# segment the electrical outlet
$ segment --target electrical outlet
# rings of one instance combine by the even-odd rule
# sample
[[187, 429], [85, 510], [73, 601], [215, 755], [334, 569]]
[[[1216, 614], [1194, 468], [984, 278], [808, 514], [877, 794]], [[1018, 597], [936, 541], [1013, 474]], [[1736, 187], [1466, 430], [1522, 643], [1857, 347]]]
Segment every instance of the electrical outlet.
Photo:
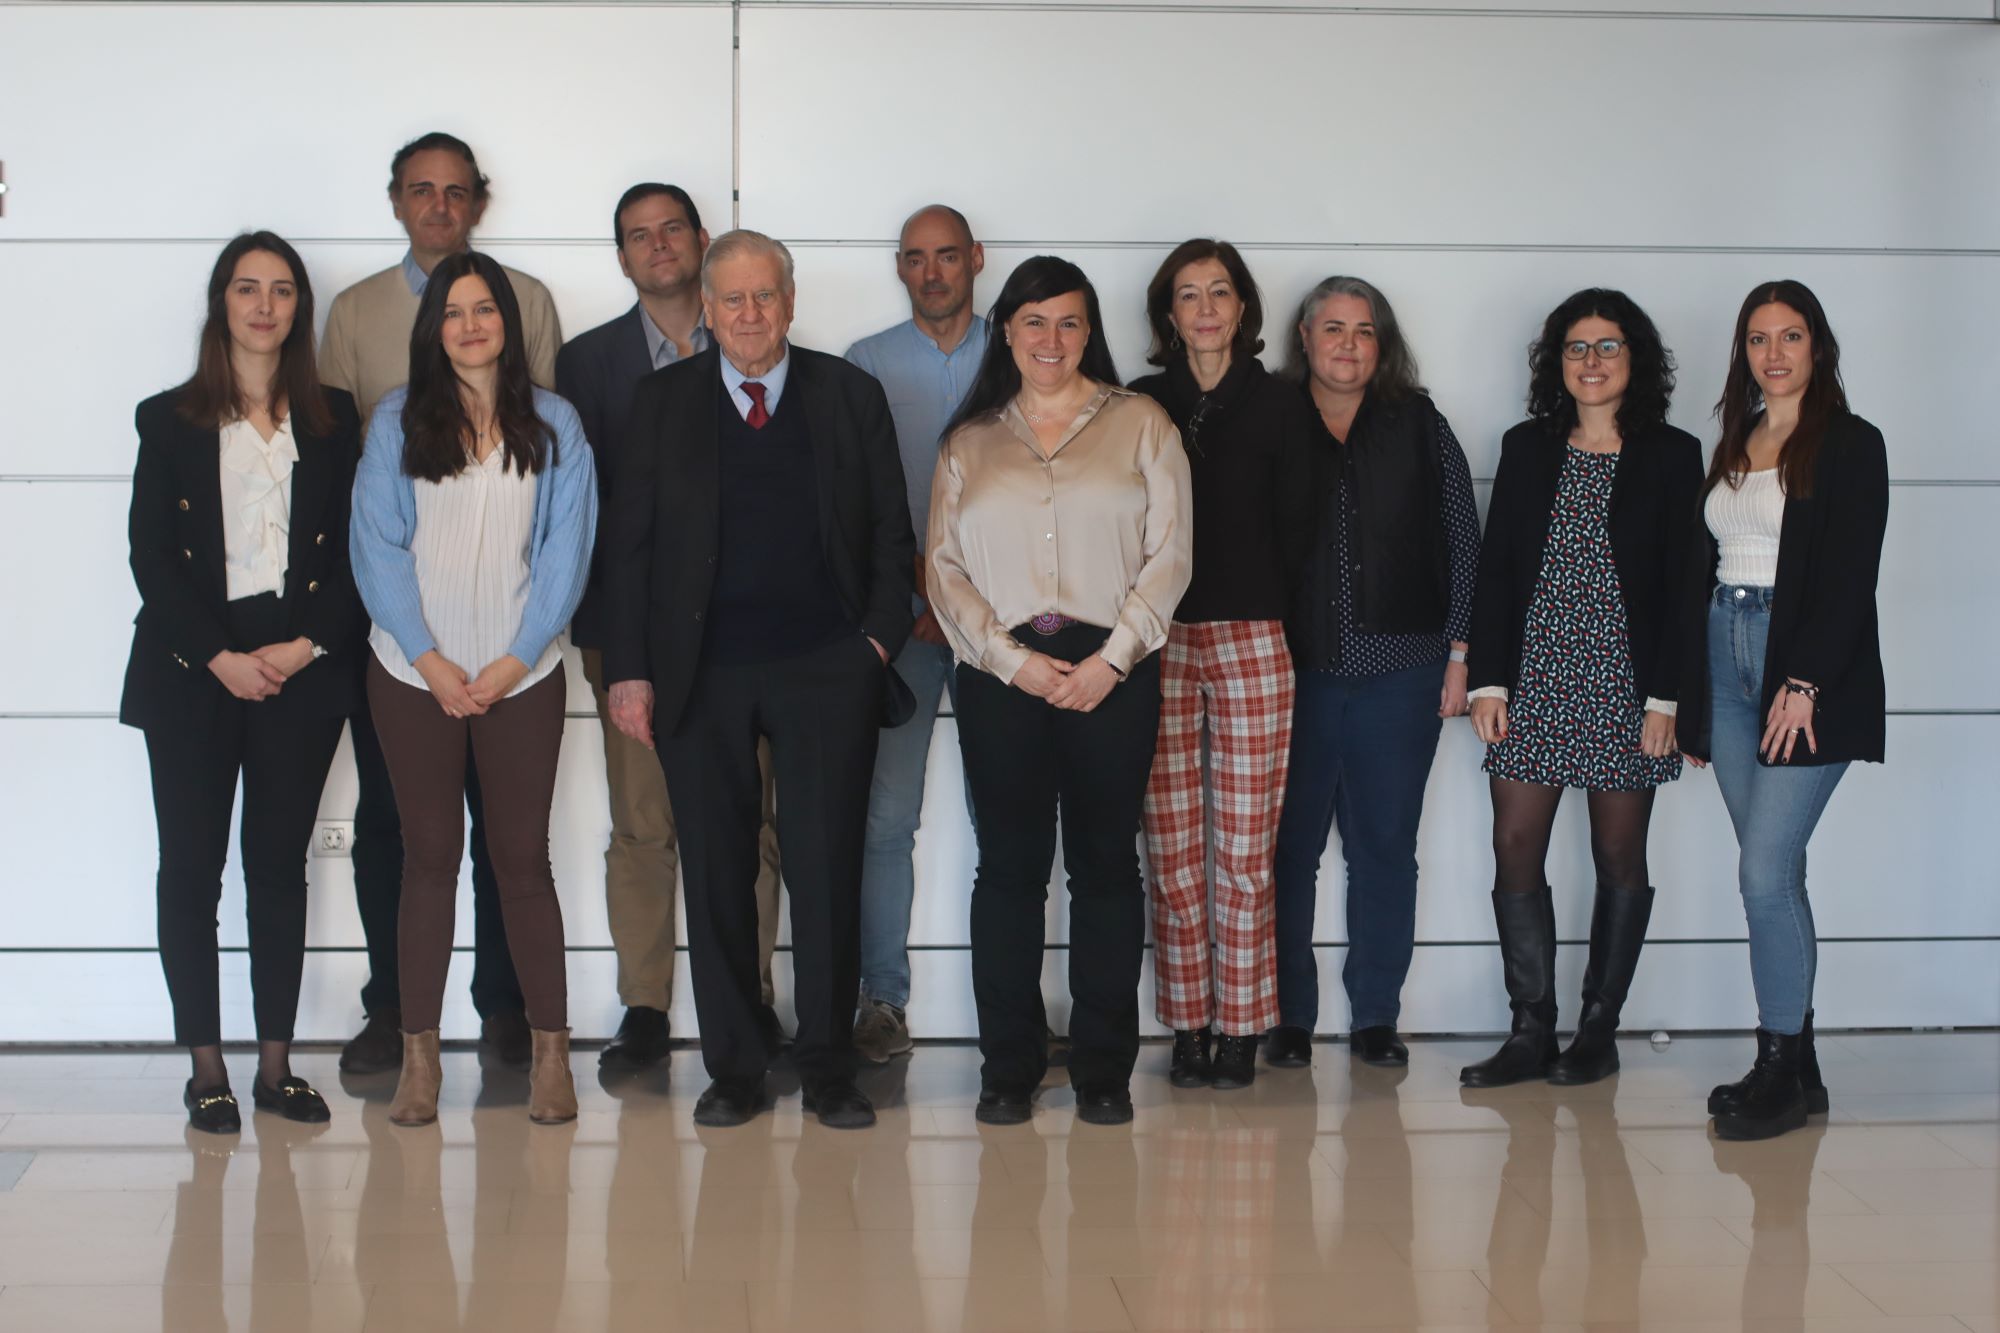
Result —
[[352, 821], [323, 821], [317, 824], [312, 845], [312, 855], [323, 858], [343, 858], [351, 856], [353, 839], [353, 828]]

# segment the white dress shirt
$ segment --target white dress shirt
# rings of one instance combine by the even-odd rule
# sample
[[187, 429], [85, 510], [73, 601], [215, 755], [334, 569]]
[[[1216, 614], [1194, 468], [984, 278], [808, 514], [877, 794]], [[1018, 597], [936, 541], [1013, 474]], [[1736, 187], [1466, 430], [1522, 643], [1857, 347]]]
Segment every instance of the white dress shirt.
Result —
[[[497, 447], [483, 463], [469, 461], [462, 471], [439, 482], [415, 480], [416, 525], [411, 549], [423, 618], [441, 655], [473, 677], [506, 653], [519, 634], [530, 587], [530, 547], [534, 526], [537, 477], [505, 468], [505, 450]], [[429, 687], [404, 655], [394, 636], [378, 622], [371, 631], [370, 644], [381, 665], [397, 680], [424, 690]], [[561, 661], [560, 640], [553, 640], [507, 697], [520, 693], [548, 676]]]
[[243, 419], [224, 426], [219, 431], [222, 522], [225, 547], [226, 596], [231, 601], [263, 593], [282, 595], [287, 574], [292, 471], [299, 457], [288, 415], [267, 443], [252, 423]]

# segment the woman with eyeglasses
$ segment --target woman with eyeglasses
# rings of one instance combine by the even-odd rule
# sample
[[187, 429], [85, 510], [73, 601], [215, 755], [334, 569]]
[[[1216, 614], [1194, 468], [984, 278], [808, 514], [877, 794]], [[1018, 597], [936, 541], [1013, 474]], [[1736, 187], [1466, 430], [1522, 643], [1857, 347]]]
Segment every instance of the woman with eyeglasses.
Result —
[[[1645, 856], [1655, 790], [1681, 773], [1673, 726], [1680, 668], [1678, 598], [1702, 470], [1698, 441], [1666, 423], [1675, 366], [1650, 318], [1623, 292], [1587, 288], [1552, 311], [1530, 353], [1529, 419], [1504, 436], [1480, 557], [1468, 654], [1472, 722], [1484, 744], [1494, 812], [1495, 887], [1492, 896], [1513, 1020], [1511, 1034], [1494, 1056], [1460, 1071], [1465, 1086], [1491, 1087], [1544, 1077], [1557, 1084], [1592, 1083], [1618, 1070], [1615, 1032], [1641, 951], [1653, 898]], [[1580, 1017], [1572, 1045], [1557, 1055], [1554, 909], [1544, 865], [1558, 803], [1570, 786], [1586, 790], [1596, 885]]]
[[[1162, 710], [1142, 823], [1152, 869], [1157, 1017], [1175, 1033], [1169, 1076], [1174, 1086], [1242, 1089], [1253, 1083], [1258, 1038], [1278, 1021], [1273, 856], [1286, 783], [1295, 681], [1283, 623], [1312, 535], [1311, 440], [1302, 401], [1260, 365], [1261, 296], [1237, 249], [1225, 241], [1195, 238], [1171, 251], [1147, 288], [1147, 315], [1154, 339], [1148, 360], [1164, 369], [1129, 386], [1161, 403], [1179, 429], [1192, 478], [1194, 548], [1192, 581], [1176, 608], [1161, 658]], [[1214, 797], [1212, 845], [1201, 757], [1205, 730]], [[1216, 870], [1212, 890], [1206, 866], [1212, 849]]]
[[1875, 597], [1889, 498], [1885, 442], [1879, 430], [1850, 411], [1840, 378], [1838, 344], [1818, 298], [1800, 282], [1780, 281], [1753, 289], [1738, 313], [1726, 386], [1716, 410], [1723, 427], [1708, 473], [1687, 583], [1680, 739], [1691, 761], [1711, 762], [1740, 846], [1739, 873], [1758, 1014], [1756, 1063], [1744, 1079], [1714, 1088], [1708, 1106], [1721, 1139], [1762, 1139], [1797, 1128], [1829, 1107], [1812, 1040], [1816, 937], [1805, 880], [1807, 842], [1849, 762], [1883, 762], [1886, 702]]

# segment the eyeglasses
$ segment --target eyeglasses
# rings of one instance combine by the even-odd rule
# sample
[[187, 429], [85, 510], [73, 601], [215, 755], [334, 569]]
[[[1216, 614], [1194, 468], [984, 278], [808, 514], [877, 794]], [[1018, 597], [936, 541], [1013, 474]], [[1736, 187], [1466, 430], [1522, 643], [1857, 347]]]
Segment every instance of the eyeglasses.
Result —
[[1610, 360], [1618, 358], [1626, 347], [1625, 339], [1606, 338], [1593, 341], [1576, 340], [1562, 344], [1562, 354], [1567, 361], [1583, 361], [1593, 348], [1601, 360]]

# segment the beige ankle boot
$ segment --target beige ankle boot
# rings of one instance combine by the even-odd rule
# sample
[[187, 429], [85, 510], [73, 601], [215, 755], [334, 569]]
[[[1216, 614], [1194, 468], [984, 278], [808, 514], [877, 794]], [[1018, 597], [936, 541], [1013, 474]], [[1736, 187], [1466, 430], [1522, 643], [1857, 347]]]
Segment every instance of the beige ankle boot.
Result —
[[395, 1097], [390, 1107], [389, 1118], [393, 1124], [408, 1127], [427, 1125], [436, 1120], [441, 1077], [438, 1030], [434, 1028], [423, 1032], [403, 1034], [403, 1060]]
[[531, 1120], [539, 1124], [560, 1124], [575, 1120], [579, 1111], [569, 1059], [569, 1029], [552, 1030], [533, 1029], [529, 1111]]

